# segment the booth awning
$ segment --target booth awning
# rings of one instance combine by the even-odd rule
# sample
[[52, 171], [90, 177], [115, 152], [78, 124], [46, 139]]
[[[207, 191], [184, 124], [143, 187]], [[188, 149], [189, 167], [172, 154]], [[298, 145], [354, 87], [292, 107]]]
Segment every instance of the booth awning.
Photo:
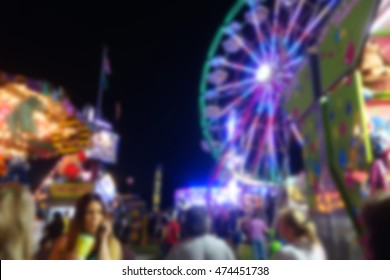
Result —
[[78, 115], [65, 93], [61, 88], [56, 88], [46, 82], [42, 82], [29, 79], [22, 76], [14, 76], [0, 72], [0, 153], [6, 157], [21, 156], [40, 158], [50, 157], [63, 154], [74, 153], [88, 147], [90, 143], [91, 133], [89, 128], [85, 123]]

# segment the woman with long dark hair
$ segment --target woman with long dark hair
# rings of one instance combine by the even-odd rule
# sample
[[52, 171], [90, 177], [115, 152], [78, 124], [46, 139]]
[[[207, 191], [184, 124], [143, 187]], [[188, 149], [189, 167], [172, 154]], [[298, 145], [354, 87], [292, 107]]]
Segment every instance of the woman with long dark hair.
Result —
[[105, 206], [100, 196], [96, 194], [86, 194], [77, 201], [75, 216], [70, 226], [69, 232], [65, 235], [61, 236], [55, 243], [50, 256], [51, 259], [81, 259], [116, 260], [122, 258], [122, 252], [120, 243], [113, 235], [111, 222], [109, 221]]

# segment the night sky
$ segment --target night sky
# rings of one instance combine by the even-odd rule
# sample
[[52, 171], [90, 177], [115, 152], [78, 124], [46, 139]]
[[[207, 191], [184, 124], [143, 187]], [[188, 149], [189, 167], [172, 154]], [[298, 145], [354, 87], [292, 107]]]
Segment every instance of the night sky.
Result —
[[[1, 7], [0, 25], [2, 29], [0, 51], [0, 70], [46, 80], [56, 85], [62, 85], [69, 93], [72, 101], [79, 108], [86, 104], [95, 104], [103, 43], [109, 47], [113, 74], [110, 79], [110, 87], [104, 98], [104, 116], [114, 123], [115, 128], [121, 135], [120, 160], [115, 169], [121, 191], [134, 191], [150, 201], [154, 169], [160, 162], [164, 167], [164, 205], [170, 204], [174, 187], [207, 183], [215, 165], [211, 157], [200, 149], [201, 135], [198, 110], [198, 85], [203, 64], [210, 43], [225, 15], [236, 0], [220, 0], [172, 1], [151, 0], [121, 2], [107, 1], [91, 4], [82, 3], [72, 4], [67, 1], [51, 1], [47, 2], [31, 1], [9, 1]], [[114, 112], [116, 101], [122, 104], [122, 119], [115, 121]], [[134, 176], [136, 183], [131, 187], [125, 184], [126, 176]]]

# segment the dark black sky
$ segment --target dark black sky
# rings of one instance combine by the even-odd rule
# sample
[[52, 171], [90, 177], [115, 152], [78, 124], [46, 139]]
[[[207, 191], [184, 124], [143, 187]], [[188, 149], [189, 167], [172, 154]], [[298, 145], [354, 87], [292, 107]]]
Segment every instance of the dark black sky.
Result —
[[[201, 133], [199, 125], [198, 104], [198, 85], [203, 64], [210, 43], [218, 27], [235, 0], [200, 0], [192, 1], [174, 0], [168, 1], [150, 0], [146, 1], [105, 1], [101, 3], [86, 4], [84, 0], [72, 5], [69, 1], [8, 1], [1, 6], [0, 27], [0, 70], [46, 80], [66, 88], [75, 104], [80, 108], [87, 103], [95, 104], [103, 43], [109, 47], [113, 74], [110, 80], [110, 89], [105, 95], [104, 114], [110, 120], [114, 121], [114, 103], [121, 102], [124, 116], [114, 125], [121, 135], [120, 160], [115, 170], [122, 191], [135, 191], [150, 201], [154, 169], [161, 162], [164, 167], [164, 204], [168, 205], [171, 201], [173, 190], [179, 186], [207, 183], [214, 166], [211, 156], [201, 151], [200, 146]], [[135, 176], [136, 184], [132, 187], [126, 186], [125, 181], [126, 176]]]
[[197, 103], [200, 74], [207, 50], [214, 34], [234, 0], [220, 0], [172, 1], [151, 0], [147, 1], [125, 1], [116, 3], [110, 1], [72, 4], [67, 1], [50, 1], [46, 2], [32, 1], [9, 1], [2, 3], [0, 21], [1, 36], [0, 43], [0, 69], [9, 72], [27, 75], [32, 78], [45, 79], [57, 85], [63, 85], [69, 92], [73, 101], [79, 108], [88, 103], [95, 104], [100, 64], [102, 44], [108, 44], [113, 71], [110, 83], [110, 90], [106, 93], [104, 111], [107, 118], [113, 120], [114, 103], [120, 101], [124, 112], [121, 121], [115, 125], [122, 137], [120, 152], [120, 160], [117, 170], [122, 189], [129, 190], [124, 184], [124, 178], [131, 175], [135, 177], [136, 185], [131, 189], [150, 199], [154, 168], [159, 162], [164, 165], [164, 174], [165, 204], [169, 203], [173, 189], [184, 185], [207, 182], [214, 164], [210, 156], [202, 152], [199, 145], [201, 137]]

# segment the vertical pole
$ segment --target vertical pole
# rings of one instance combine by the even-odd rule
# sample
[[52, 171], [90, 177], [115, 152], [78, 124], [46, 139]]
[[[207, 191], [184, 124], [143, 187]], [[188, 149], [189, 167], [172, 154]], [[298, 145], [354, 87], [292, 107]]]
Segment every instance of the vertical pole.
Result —
[[97, 99], [96, 108], [95, 119], [99, 119], [102, 115], [102, 105], [104, 90], [104, 85], [103, 81], [104, 77], [104, 60], [107, 53], [107, 50], [104, 46], [103, 48], [101, 62], [100, 76], [99, 77], [98, 86]]
[[152, 197], [153, 210], [154, 212], [158, 212], [160, 210], [161, 198], [162, 179], [162, 168], [160, 164], [155, 171], [154, 185], [153, 198]]
[[[290, 135], [289, 130], [282, 129], [281, 132], [281, 136], [283, 139], [284, 145], [282, 152], [286, 155], [283, 159], [283, 163], [282, 170], [283, 174], [282, 179], [280, 183], [279, 189], [276, 195], [273, 212], [274, 213], [273, 220], [271, 225], [274, 227], [276, 226], [276, 218], [278, 214], [278, 209], [282, 208], [284, 206], [283, 203], [283, 194], [287, 192], [287, 188], [286, 181], [290, 173], [290, 166], [289, 151]], [[281, 117], [281, 123], [284, 125], [290, 125], [286, 115], [283, 114]]]
[[[107, 50], [105, 46], [103, 46], [101, 62], [100, 74], [98, 84], [98, 88], [96, 106], [96, 111], [94, 117], [95, 121], [101, 118], [102, 116], [102, 106], [104, 91], [104, 74], [105, 76], [104, 69], [104, 60], [107, 54]], [[93, 166], [93, 170], [92, 181], [95, 182], [98, 178], [100, 168], [100, 164], [96, 159]]]
[[311, 49], [309, 49], [309, 64], [311, 72], [312, 88], [313, 93], [318, 112], [317, 113], [317, 124], [322, 126], [321, 134], [320, 136], [322, 149], [320, 149], [321, 155], [321, 161], [327, 163], [326, 165], [329, 169], [333, 180], [339, 192], [342, 197], [346, 207], [346, 210], [358, 235], [362, 234], [361, 233], [361, 229], [359, 223], [355, 214], [353, 208], [351, 201], [346, 191], [346, 187], [343, 179], [338, 172], [337, 167], [334, 166], [333, 162], [328, 159], [327, 154], [331, 152], [331, 147], [329, 139], [329, 126], [323, 119], [323, 107], [321, 103], [322, 89], [320, 70], [320, 60], [318, 54], [318, 50], [314, 48]]

